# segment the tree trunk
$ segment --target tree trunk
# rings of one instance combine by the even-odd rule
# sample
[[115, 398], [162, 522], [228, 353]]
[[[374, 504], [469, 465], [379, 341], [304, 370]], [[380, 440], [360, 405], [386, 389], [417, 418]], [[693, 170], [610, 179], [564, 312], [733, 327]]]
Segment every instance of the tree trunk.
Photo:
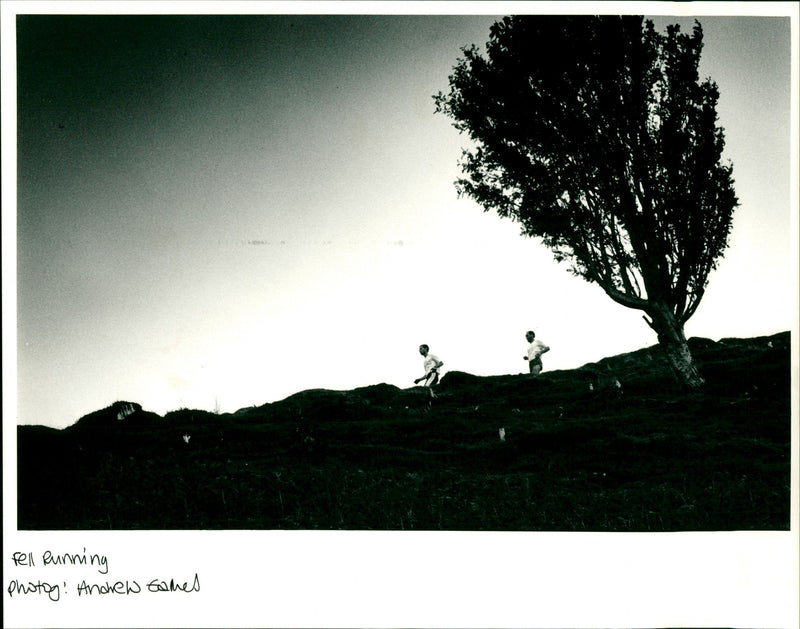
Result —
[[701, 388], [705, 382], [693, 362], [683, 329], [683, 325], [679, 322], [670, 308], [656, 304], [651, 304], [647, 311], [652, 320], [646, 320], [658, 335], [659, 343], [664, 350], [668, 362], [679, 384], [685, 389], [694, 390]]

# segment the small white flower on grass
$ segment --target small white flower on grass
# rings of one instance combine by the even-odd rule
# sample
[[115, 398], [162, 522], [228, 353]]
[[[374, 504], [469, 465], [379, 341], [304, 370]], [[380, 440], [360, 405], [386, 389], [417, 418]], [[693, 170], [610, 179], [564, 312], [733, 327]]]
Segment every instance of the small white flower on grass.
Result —
[[502, 442], [505, 442], [505, 434], [506, 436], [505, 428], [503, 427], [501, 427], [498, 432], [499, 433], [499, 437]]
[[191, 436], [187, 434], [184, 434], [183, 437], [184, 442], [187, 444], [189, 443]]

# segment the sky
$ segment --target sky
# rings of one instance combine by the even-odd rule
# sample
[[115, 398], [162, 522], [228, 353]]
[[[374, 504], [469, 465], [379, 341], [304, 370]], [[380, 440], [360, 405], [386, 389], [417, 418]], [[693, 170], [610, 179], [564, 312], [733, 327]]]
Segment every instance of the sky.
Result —
[[[597, 287], [571, 275], [539, 241], [521, 236], [517, 225], [487, 212], [455, 191], [459, 157], [467, 142], [444, 115], [434, 113], [433, 95], [448, 88], [448, 77], [464, 46], [485, 43], [496, 16], [488, 15], [25, 15], [17, 19], [16, 179], [3, 168], [3, 187], [16, 184], [16, 214], [3, 204], [3, 230], [17, 222], [16, 296], [4, 281], [4, 325], [16, 315], [17, 423], [64, 427], [121, 399], [161, 414], [184, 407], [226, 412], [274, 401], [308, 388], [343, 390], [385, 382], [407, 389], [422, 372], [421, 343], [427, 343], [448, 369], [483, 375], [523, 373], [528, 328], [552, 348], [544, 358], [545, 370], [567, 369], [657, 343], [641, 312], [616, 305]], [[788, 17], [702, 17], [705, 45], [700, 70], [718, 83], [721, 95], [718, 111], [741, 205], [735, 212], [730, 245], [685, 333], [715, 339], [766, 335], [792, 329], [796, 320], [796, 268], [790, 195], [790, 27]], [[654, 17], [658, 30], [675, 21], [690, 30], [692, 18]]]

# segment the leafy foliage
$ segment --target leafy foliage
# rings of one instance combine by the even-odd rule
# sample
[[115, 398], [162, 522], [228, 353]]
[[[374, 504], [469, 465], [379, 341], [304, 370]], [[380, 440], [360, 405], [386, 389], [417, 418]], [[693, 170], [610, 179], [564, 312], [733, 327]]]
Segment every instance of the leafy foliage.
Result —
[[679, 327], [693, 315], [703, 295], [709, 275], [727, 246], [733, 212], [738, 203], [733, 189], [732, 166], [721, 162], [725, 133], [717, 124], [718, 87], [712, 80], [698, 81], [698, 67], [702, 46], [702, 29], [698, 22], [690, 35], [671, 25], [663, 35], [656, 32], [652, 23], [636, 16], [511, 16], [493, 24], [484, 58], [475, 46], [465, 48], [449, 79], [450, 93], [435, 95], [436, 110], [454, 119], [454, 126], [474, 141], [473, 149], [463, 151], [461, 165], [464, 176], [456, 182], [459, 192], [521, 224], [523, 235], [541, 238], [559, 261], [569, 261], [573, 273], [597, 284], [617, 303], [649, 312], [652, 303], [672, 313]]

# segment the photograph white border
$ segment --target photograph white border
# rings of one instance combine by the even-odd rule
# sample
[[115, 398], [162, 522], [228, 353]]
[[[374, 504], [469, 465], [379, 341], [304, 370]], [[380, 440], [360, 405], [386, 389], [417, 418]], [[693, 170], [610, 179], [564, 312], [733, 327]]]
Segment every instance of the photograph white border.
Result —
[[[797, 628], [800, 549], [798, 542], [798, 377], [797, 316], [792, 331], [792, 462], [791, 531], [785, 532], [680, 533], [644, 534], [289, 531], [121, 531], [47, 532], [19, 531], [16, 527], [16, 314], [15, 16], [20, 13], [295, 13], [478, 14], [591, 12], [660, 15], [776, 15], [792, 19], [792, 224], [793, 262], [798, 263], [798, 30], [797, 3], [727, 2], [608, 2], [602, 3], [468, 2], [3, 2], [2, 7], [2, 184], [3, 376], [4, 616], [7, 627], [417, 627], [688, 627], [717, 626]], [[188, 581], [198, 574], [200, 593], [92, 598], [66, 596], [55, 604], [38, 597], [11, 597], [7, 589], [10, 579], [31, 576], [11, 560], [13, 552], [32, 553], [37, 560], [45, 552], [98, 553], [108, 558], [109, 572], [102, 581], [158, 579]], [[793, 301], [798, 313], [797, 280]], [[39, 570], [32, 580], [45, 578]]]

